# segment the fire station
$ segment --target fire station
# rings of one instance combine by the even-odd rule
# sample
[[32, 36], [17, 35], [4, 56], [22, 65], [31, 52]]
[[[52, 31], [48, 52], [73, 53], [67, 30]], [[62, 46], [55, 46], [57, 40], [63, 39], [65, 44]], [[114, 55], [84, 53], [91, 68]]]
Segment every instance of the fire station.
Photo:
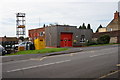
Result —
[[42, 43], [42, 41], [46, 42], [44, 43], [46, 47], [78, 47], [80, 46], [87, 41], [91, 41], [92, 40], [92, 36], [93, 32], [92, 29], [81, 29], [77, 28], [77, 26], [61, 25], [49, 25], [51, 26], [46, 26], [42, 28], [34, 29], [29, 30], [29, 36], [31, 39], [33, 41], [38, 38], [39, 38], [39, 39]]

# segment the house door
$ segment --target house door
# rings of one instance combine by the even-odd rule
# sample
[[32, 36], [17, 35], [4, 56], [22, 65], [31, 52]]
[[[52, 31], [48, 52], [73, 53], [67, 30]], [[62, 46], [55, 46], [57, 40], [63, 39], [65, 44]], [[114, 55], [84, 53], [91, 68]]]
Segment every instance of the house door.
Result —
[[61, 33], [61, 38], [60, 47], [72, 47], [72, 33]]

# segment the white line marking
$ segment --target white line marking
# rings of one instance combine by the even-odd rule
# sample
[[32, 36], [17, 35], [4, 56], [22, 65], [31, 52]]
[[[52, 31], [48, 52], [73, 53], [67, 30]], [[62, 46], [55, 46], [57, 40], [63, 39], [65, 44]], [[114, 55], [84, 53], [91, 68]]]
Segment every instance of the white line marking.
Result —
[[13, 72], [23, 70], [35, 68], [44, 66], [48, 66], [49, 65], [62, 63], [67, 62], [72, 60], [65, 60], [63, 61], [62, 61], [51, 63], [40, 65], [27, 67], [26, 68], [16, 69], [8, 71], [6, 72]]
[[88, 56], [91, 57], [100, 56], [98, 55], [91, 55], [93, 56]]
[[43, 57], [41, 58], [32, 58], [29, 60], [38, 60], [42, 61], [44, 59], [48, 57]]
[[117, 71], [107, 74], [103, 76], [99, 77], [99, 79], [105, 78], [109, 76], [119, 72], [120, 70], [117, 70]]
[[89, 56], [90, 57], [102, 56], [103, 55], [110, 54], [112, 53], [104, 53], [106, 54], [101, 54]]

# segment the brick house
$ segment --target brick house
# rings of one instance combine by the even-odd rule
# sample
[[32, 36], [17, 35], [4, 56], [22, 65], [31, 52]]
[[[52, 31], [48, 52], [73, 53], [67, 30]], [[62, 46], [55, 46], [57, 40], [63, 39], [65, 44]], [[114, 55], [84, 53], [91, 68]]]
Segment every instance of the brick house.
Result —
[[31, 40], [32, 41], [33, 41], [38, 38], [44, 38], [45, 40], [45, 28], [36, 28], [38, 29], [33, 29], [29, 30], [29, 37]]
[[110, 37], [110, 43], [120, 43], [120, 16], [119, 12], [116, 11], [114, 14], [114, 18], [113, 19], [107, 26], [108, 27], [100, 28], [99, 28], [98, 32], [94, 33], [93, 36], [93, 40], [96, 41], [100, 36], [105, 35], [109, 35]]
[[120, 17], [119, 12], [116, 11], [114, 14], [114, 18], [113, 19], [107, 26], [108, 27], [99, 28], [99, 31], [97, 32], [104, 32], [113, 31], [120, 30]]
[[9, 37], [3, 36], [5, 37], [0, 37], [0, 43], [2, 46], [2, 42], [16, 42], [17, 44], [18, 40], [17, 37]]

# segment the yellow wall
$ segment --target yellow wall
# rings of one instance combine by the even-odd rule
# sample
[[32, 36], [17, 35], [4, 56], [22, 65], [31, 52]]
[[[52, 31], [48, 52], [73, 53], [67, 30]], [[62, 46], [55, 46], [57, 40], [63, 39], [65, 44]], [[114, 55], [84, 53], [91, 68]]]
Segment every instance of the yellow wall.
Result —
[[97, 32], [106, 32], [108, 30], [105, 28], [99, 28], [99, 31]]
[[38, 38], [34, 40], [35, 48], [37, 50], [45, 48], [45, 40], [43, 39]]

